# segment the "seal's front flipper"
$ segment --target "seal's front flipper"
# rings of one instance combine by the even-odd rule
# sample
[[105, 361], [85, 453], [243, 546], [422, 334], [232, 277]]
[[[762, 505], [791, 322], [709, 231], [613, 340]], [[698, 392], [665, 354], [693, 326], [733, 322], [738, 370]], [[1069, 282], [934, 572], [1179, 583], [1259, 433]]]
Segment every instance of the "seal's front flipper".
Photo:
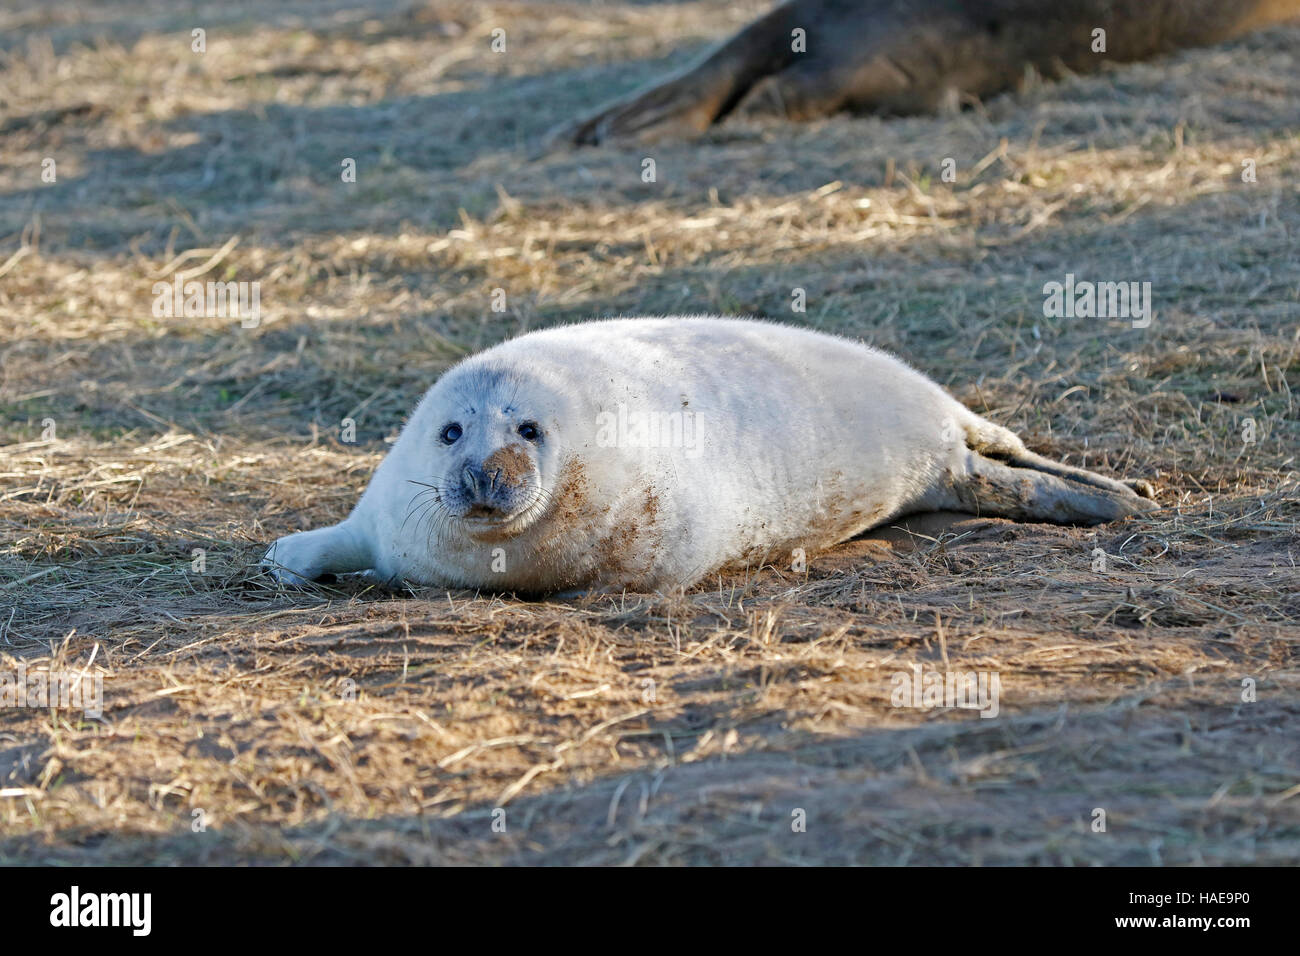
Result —
[[373, 565], [373, 559], [368, 545], [346, 521], [336, 525], [293, 534], [279, 539], [269, 548], [261, 563], [279, 583], [301, 586], [328, 574], [337, 574], [369, 570]]
[[545, 135], [542, 153], [572, 146], [596, 145], [611, 139], [633, 138], [647, 140], [660, 137], [691, 138], [705, 131], [715, 119], [715, 111], [710, 102], [713, 98], [695, 77], [696, 69], [685, 74], [626, 97], [574, 122], [560, 125]]
[[977, 515], [1009, 518], [1016, 521], [1092, 525], [1156, 510], [1159, 505], [1124, 485], [1080, 469], [1072, 469], [1052, 463], [1055, 473], [1033, 467], [1019, 467], [991, 459], [973, 451], [969, 454], [967, 474], [955, 477], [951, 489], [961, 509]]
[[740, 31], [692, 67], [677, 75], [616, 101], [579, 120], [556, 127], [545, 138], [544, 150], [568, 146], [596, 145], [609, 139], [634, 138], [642, 141], [666, 137], [690, 138], [703, 132], [732, 110], [758, 80], [782, 70], [798, 56], [791, 44], [792, 30], [807, 25], [797, 3], [787, 2]]

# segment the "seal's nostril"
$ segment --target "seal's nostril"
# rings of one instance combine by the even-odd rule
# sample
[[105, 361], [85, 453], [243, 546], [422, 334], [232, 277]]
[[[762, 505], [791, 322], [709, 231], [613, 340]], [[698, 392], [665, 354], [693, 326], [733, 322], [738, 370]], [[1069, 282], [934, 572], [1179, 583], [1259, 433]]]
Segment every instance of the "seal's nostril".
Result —
[[477, 498], [479, 494], [479, 485], [472, 466], [466, 465], [462, 472], [462, 483], [467, 492], [473, 497]]
[[502, 469], [498, 468], [489, 475], [489, 491], [496, 490], [502, 474]]

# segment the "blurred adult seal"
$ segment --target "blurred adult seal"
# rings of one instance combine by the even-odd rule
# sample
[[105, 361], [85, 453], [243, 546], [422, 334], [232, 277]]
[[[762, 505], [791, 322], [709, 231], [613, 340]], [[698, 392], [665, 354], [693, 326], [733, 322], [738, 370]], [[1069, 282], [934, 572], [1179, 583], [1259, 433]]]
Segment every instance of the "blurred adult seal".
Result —
[[1051, 461], [1029, 451], [1013, 433], [973, 413], [924, 376], [890, 355], [841, 337], [762, 321], [702, 317], [617, 319], [535, 331], [472, 356], [446, 372], [424, 396], [348, 518], [337, 525], [284, 536], [269, 549], [263, 561], [281, 582], [300, 583], [327, 574], [369, 571], [387, 580], [526, 593], [581, 589], [650, 591], [693, 585], [722, 569], [790, 562], [902, 515], [944, 509], [1030, 521], [1093, 524], [1151, 510], [1145, 488]]
[[776, 115], [803, 121], [843, 111], [895, 114], [923, 113], [1012, 89], [1031, 71], [1048, 77], [1097, 71], [1106, 65], [1144, 60], [1176, 50], [1222, 42], [1249, 31], [1300, 16], [1300, 0], [791, 0], [781, 3], [681, 73], [608, 104], [547, 134], [548, 146], [595, 144], [614, 137], [646, 139], [697, 135], [729, 114]]

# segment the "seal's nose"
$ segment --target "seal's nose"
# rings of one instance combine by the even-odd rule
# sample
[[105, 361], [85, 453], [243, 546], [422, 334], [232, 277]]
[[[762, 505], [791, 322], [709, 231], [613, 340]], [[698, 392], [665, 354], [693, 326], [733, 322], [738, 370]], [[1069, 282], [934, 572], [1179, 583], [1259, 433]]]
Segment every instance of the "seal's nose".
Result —
[[501, 469], [494, 469], [489, 472], [479, 466], [468, 464], [463, 469], [461, 475], [461, 483], [467, 498], [476, 505], [490, 505], [492, 496], [500, 489]]

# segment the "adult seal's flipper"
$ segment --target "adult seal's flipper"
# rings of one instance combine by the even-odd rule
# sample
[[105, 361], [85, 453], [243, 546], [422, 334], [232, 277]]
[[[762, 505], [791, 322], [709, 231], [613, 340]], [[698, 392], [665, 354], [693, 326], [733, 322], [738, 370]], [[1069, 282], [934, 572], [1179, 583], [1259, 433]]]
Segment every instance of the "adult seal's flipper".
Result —
[[793, 30], [806, 27], [805, 5], [795, 2], [782, 4], [732, 37], [685, 71], [605, 105], [586, 117], [557, 127], [546, 137], [549, 145], [596, 145], [610, 138], [686, 138], [701, 133], [731, 110], [759, 80], [787, 67], [797, 55], [790, 41]]

